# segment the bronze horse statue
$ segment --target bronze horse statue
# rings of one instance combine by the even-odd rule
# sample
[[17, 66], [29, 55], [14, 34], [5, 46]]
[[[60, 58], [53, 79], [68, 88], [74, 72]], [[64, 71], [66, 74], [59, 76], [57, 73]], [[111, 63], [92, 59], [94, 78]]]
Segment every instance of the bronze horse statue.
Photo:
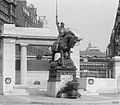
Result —
[[54, 43], [52, 46], [52, 50], [51, 48], [52, 52], [52, 60], [51, 60], [53, 63], [54, 59], [56, 53], [60, 53], [62, 55], [60, 56], [61, 60], [64, 58], [64, 54], [67, 53], [69, 56], [70, 58], [70, 49], [74, 47], [74, 46], [77, 42], [78, 41], [78, 37], [77, 37], [72, 33], [71, 32], [68, 32], [64, 34], [66, 35], [59, 41], [55, 42]]

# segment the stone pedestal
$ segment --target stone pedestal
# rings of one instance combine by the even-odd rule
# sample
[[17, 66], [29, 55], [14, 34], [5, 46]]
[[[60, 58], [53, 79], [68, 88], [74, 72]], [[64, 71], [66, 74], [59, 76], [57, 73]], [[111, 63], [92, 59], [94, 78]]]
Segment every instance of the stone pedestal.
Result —
[[114, 72], [116, 85], [116, 92], [119, 93], [120, 91], [120, 56], [116, 56], [113, 58], [114, 62]]
[[59, 70], [57, 67], [56, 69], [50, 70], [49, 73], [49, 78], [47, 86], [47, 92], [48, 96], [55, 97], [56, 97], [57, 94], [60, 89], [64, 86], [67, 81], [73, 80], [76, 76], [76, 69], [75, 68], [73, 69], [63, 69], [59, 68]]

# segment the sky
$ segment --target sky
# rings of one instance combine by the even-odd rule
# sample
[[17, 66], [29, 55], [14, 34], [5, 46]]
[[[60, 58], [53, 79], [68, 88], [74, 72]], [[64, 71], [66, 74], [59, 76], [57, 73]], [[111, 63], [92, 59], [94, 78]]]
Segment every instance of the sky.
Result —
[[[114, 24], [119, 0], [57, 0], [58, 2], [58, 18], [60, 22], [62, 22], [61, 21], [65, 23], [65, 27], [68, 28], [68, 27], [79, 35], [79, 37], [82, 37], [83, 39], [80, 43], [80, 50], [85, 50], [90, 42], [91, 42], [92, 46], [94, 46], [98, 47], [101, 51], [105, 52], [106, 49], [109, 42], [110, 42], [110, 38], [111, 34]], [[47, 18], [48, 23], [51, 30], [57, 31], [55, 20], [56, 12], [56, 0], [27, 0], [28, 4], [34, 4], [35, 8], [37, 8], [37, 12], [38, 16], [46, 16]]]

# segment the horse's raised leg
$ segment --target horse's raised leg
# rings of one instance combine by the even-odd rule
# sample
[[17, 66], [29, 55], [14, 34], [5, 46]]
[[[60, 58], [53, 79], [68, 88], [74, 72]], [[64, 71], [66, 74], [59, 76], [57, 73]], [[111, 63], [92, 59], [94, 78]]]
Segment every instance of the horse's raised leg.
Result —
[[52, 52], [52, 56], [51, 61], [54, 61], [55, 53], [56, 52]]

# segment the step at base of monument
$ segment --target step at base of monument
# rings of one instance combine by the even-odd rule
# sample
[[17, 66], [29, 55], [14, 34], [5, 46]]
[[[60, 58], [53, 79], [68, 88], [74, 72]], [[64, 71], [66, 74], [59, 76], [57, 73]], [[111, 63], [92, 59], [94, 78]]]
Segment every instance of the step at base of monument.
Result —
[[28, 91], [30, 95], [46, 95], [47, 93], [47, 89], [43, 89], [35, 88], [29, 88]]
[[28, 88], [26, 86], [16, 85], [18, 86], [14, 86], [12, 91], [8, 92], [9, 93], [4, 93], [4, 95], [29, 95], [29, 94], [26, 89]]
[[12, 88], [17, 89], [25, 89], [29, 87], [22, 85], [21, 85], [16, 85]]
[[100, 94], [96, 92], [92, 92], [86, 91], [83, 89], [79, 89], [78, 91], [81, 95], [88, 96], [93, 96], [91, 95], [95, 96], [93, 95], [98, 95]]
[[4, 95], [29, 95], [29, 93], [25, 92], [18, 92], [20, 91], [16, 92], [18, 91], [14, 92], [14, 90], [8, 93], [4, 93]]

